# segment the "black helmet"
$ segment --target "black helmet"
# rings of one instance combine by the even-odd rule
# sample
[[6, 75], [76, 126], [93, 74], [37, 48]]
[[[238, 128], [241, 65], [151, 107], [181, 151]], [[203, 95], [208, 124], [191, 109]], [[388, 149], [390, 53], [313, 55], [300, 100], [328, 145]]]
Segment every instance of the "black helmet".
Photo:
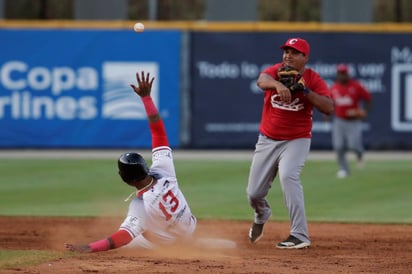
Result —
[[118, 161], [119, 174], [123, 181], [127, 183], [134, 181], [139, 181], [143, 179], [148, 175], [149, 169], [144, 159], [140, 154], [131, 152], [127, 153], [121, 155]]

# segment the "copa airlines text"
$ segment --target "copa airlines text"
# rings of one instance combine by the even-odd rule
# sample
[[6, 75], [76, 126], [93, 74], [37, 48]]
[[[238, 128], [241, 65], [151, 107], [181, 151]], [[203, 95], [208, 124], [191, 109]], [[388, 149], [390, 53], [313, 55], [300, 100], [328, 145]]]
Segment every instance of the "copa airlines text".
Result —
[[27, 63], [20, 61], [10, 61], [3, 64], [0, 69], [0, 81], [1, 85], [0, 94], [0, 120], [9, 114], [12, 119], [36, 120], [41, 119], [58, 119], [67, 120], [80, 119], [84, 120], [93, 119], [98, 116], [97, 101], [95, 94], [99, 87], [99, 80], [98, 71], [92, 67], [80, 67], [75, 69], [67, 66], [49, 68], [41, 66], [36, 66], [30, 67]]

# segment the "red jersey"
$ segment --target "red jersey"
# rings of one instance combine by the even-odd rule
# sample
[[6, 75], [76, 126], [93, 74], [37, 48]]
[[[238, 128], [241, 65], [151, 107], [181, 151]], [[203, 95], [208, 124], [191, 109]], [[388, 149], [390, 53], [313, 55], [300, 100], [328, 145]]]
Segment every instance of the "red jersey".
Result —
[[335, 105], [335, 112], [336, 116], [343, 119], [347, 119], [351, 118], [349, 114], [352, 110], [356, 110], [359, 108], [359, 104], [362, 100], [366, 101], [370, 101], [372, 99], [371, 95], [358, 81], [351, 79], [348, 83], [344, 85], [336, 82], [331, 88], [331, 92]]
[[[308, 100], [303, 92], [297, 92], [292, 95], [292, 99], [290, 103], [285, 103], [280, 100], [280, 97], [275, 89], [264, 90], [264, 102], [260, 127], [260, 132], [271, 139], [278, 140], [290, 140], [300, 138], [311, 138], [313, 104]], [[324, 81], [313, 69], [306, 68], [303, 75], [306, 87], [312, 91], [324, 96], [331, 97], [330, 91]], [[278, 80], [277, 72], [282, 63], [278, 63], [264, 70], [263, 73], [267, 74], [276, 80]]]

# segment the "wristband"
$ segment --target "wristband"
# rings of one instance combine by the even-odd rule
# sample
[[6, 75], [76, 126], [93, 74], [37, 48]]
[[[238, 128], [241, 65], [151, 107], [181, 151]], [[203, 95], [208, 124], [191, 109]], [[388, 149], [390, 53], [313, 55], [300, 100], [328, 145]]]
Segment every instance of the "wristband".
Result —
[[310, 91], [309, 88], [305, 88], [303, 91], [305, 95], [308, 95]]
[[110, 249], [110, 243], [107, 239], [103, 239], [89, 244], [89, 246], [92, 251], [92, 252], [105, 251]]
[[149, 116], [152, 115], [154, 115], [158, 113], [158, 111], [151, 97], [152, 96], [144, 96], [146, 97], [142, 97], [142, 101], [145, 108], [146, 112]]

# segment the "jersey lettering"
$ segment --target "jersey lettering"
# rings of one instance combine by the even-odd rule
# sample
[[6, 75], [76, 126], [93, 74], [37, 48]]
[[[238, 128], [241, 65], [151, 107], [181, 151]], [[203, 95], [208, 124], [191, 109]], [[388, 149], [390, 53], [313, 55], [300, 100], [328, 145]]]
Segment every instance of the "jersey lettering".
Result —
[[[170, 189], [167, 193], [162, 196], [163, 203], [161, 200], [159, 203], [159, 207], [166, 219], [166, 221], [170, 220], [172, 216], [171, 213], [174, 213], [177, 209], [179, 205], [179, 201], [176, 196], [175, 196], [171, 190]], [[165, 205], [170, 205], [167, 209]]]
[[291, 111], [298, 111], [304, 109], [304, 105], [303, 103], [299, 103], [300, 101], [300, 99], [299, 98], [295, 98], [292, 102], [288, 103], [282, 102], [280, 99], [280, 95], [276, 94], [274, 94], [271, 98], [271, 103], [273, 108], [276, 108]]

